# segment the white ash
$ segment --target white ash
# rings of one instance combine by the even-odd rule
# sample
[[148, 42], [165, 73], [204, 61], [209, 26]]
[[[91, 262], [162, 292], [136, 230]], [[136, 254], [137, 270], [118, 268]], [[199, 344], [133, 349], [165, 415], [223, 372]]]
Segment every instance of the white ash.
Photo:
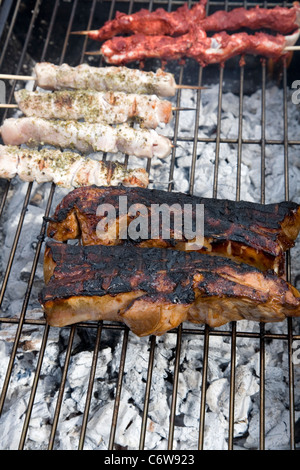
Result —
[[[174, 190], [186, 192], [192, 190], [194, 194], [209, 197], [213, 196], [216, 142], [199, 142], [194, 150], [195, 111], [181, 111], [179, 115], [174, 172], [170, 174], [171, 156], [164, 160], [152, 159], [150, 178], [154, 188], [167, 189], [170, 181], [174, 183]], [[42, 326], [24, 325], [0, 422], [0, 448], [13, 450], [18, 448], [44, 330]], [[77, 328], [75, 334], [55, 440], [55, 449], [74, 449], [78, 447], [94, 348], [96, 329]], [[124, 332], [104, 329], [98, 358], [84, 448], [102, 450], [108, 447]], [[197, 449], [200, 425], [199, 420], [202, 384], [204, 335], [184, 334], [182, 339], [173, 448], [183, 450]], [[259, 448], [259, 407], [260, 363], [259, 339], [238, 337], [236, 350], [234, 447], [242, 450]], [[26, 449], [47, 449], [60, 386], [70, 332], [70, 328], [50, 329], [25, 445]], [[230, 336], [210, 335], [204, 432], [204, 448], [215, 450], [228, 448], [231, 347]], [[150, 338], [137, 338], [130, 332], [129, 337], [115, 439], [116, 448], [138, 449], [141, 430], [150, 345]], [[275, 339], [266, 341], [265, 423], [266, 427], [265, 445], [266, 449], [289, 449], [289, 375], [287, 342]], [[50, 184], [40, 185], [33, 184], [30, 199], [2, 305], [1, 316], [16, 317], [20, 315], [50, 189]], [[145, 449], [167, 449], [177, 335], [172, 332], [156, 339], [145, 445]], [[240, 199], [259, 202], [262, 196], [260, 179], [262, 150], [259, 144], [261, 136], [261, 91], [243, 98], [242, 138], [259, 142], [243, 144], [241, 150], [240, 183]], [[217, 197], [235, 199], [238, 175], [239, 97], [231, 93], [223, 93], [220, 138], [235, 141], [220, 143], [218, 174]], [[284, 180], [284, 144], [265, 146], [265, 202], [277, 202], [286, 198]], [[1, 229], [4, 235], [4, 244], [1, 253], [1, 267], [4, 275], [24, 199], [28, 186], [17, 179], [13, 182]], [[275, 86], [266, 89], [266, 139], [280, 140], [284, 138], [283, 115], [283, 91]], [[218, 98], [218, 85], [214, 85], [202, 92], [199, 123], [197, 134], [205, 139], [215, 139], [217, 130]], [[3, 323], [0, 327], [0, 384], [3, 384], [16, 332], [16, 325]], [[299, 147], [289, 145], [289, 199], [299, 202], [300, 181]], [[44, 316], [36, 297], [43, 283], [42, 250], [25, 317], [39, 319]], [[294, 342], [294, 358], [296, 422], [300, 417], [300, 396], [299, 392], [300, 372], [300, 343]], [[288, 99], [288, 139], [299, 139], [299, 108]], [[292, 281], [299, 282], [298, 262], [300, 249], [298, 242], [291, 252]], [[196, 92], [183, 89], [181, 106], [196, 107]], [[237, 331], [259, 332], [259, 324], [243, 321], [237, 324]], [[287, 323], [265, 325], [266, 332], [287, 333]], [[146, 167], [148, 161], [130, 156], [128, 166]], [[56, 188], [52, 210], [68, 191]], [[190, 178], [193, 154], [195, 158], [195, 185], [190, 189]], [[174, 121], [161, 129], [161, 133], [173, 137]], [[117, 160], [120, 155], [107, 155], [108, 159]], [[230, 333], [230, 325], [219, 329]], [[197, 328], [189, 323], [188, 328]]]

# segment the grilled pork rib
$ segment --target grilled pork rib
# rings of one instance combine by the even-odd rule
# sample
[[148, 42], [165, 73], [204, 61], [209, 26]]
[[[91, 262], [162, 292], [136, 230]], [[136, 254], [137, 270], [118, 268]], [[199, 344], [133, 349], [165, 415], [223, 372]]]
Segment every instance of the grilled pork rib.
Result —
[[195, 252], [184, 252], [152, 248], [144, 249], [127, 246], [106, 247], [102, 246], [78, 246], [52, 242], [46, 246], [44, 267], [46, 285], [39, 297], [48, 324], [59, 327], [83, 321], [94, 320], [105, 320], [123, 322], [137, 335], [142, 336], [153, 334], [160, 335], [186, 321], [197, 323], [206, 323], [212, 327], [217, 327], [226, 323], [243, 319], [267, 322], [283, 321], [286, 317], [300, 316], [300, 293], [286, 281], [269, 272], [262, 273], [255, 268], [216, 256], [212, 257]]
[[85, 158], [80, 155], [70, 151], [61, 152], [60, 150], [50, 149], [33, 150], [11, 146], [4, 146], [0, 145], [0, 178], [11, 179], [18, 175], [21, 180], [27, 182], [31, 182], [35, 181], [39, 184], [47, 182], [52, 182], [61, 187], [73, 189], [82, 186], [94, 185], [109, 186], [123, 185], [147, 187], [149, 182], [148, 173], [142, 168], [138, 169], [126, 169], [124, 165], [108, 161], [99, 161], [89, 158]]
[[135, 121], [139, 123], [141, 127], [156, 129], [159, 125], [169, 123], [172, 118], [172, 105], [170, 101], [159, 99], [156, 95], [130, 94], [122, 92], [99, 92], [88, 90], [81, 90], [73, 91], [65, 90], [48, 93], [23, 89], [15, 92], [14, 96], [20, 110], [27, 116], [49, 119], [76, 120], [84, 119], [84, 121], [92, 123], [98, 122], [103, 124], [112, 125], [125, 123], [129, 121]]
[[[162, 239], [163, 227], [162, 217], [160, 220], [158, 238], [151, 238], [151, 217], [155, 208], [162, 208], [164, 204], [171, 209], [180, 209], [180, 221], [184, 220], [182, 214], [186, 204], [192, 206], [192, 219], [194, 228], [197, 215], [197, 205], [204, 204], [204, 241], [201, 252], [216, 255], [226, 256], [251, 265], [263, 270], [272, 269], [281, 276], [284, 270], [284, 251], [293, 246], [300, 229], [300, 208], [296, 203], [284, 202], [277, 204], [262, 205], [248, 202], [238, 202], [197, 197], [179, 193], [139, 188], [109, 187], [89, 187], [72, 190], [58, 205], [48, 225], [48, 236], [59, 241], [66, 241], [72, 239], [80, 239], [83, 245], [116, 245], [124, 243], [144, 247], [174, 248], [178, 250], [187, 250], [187, 242], [184, 227], [181, 231], [183, 237], [177, 238], [175, 212], [170, 213], [170, 239]], [[116, 209], [116, 223], [101, 235], [97, 229], [99, 222], [104, 220], [106, 216], [96, 215], [98, 206], [109, 204]], [[137, 217], [146, 219], [142, 225], [147, 227], [147, 239], [133, 239], [126, 227]], [[146, 214], [136, 206], [134, 214], [127, 212], [135, 203], [148, 209]], [[126, 197], [127, 209], [120, 211], [120, 197]]]

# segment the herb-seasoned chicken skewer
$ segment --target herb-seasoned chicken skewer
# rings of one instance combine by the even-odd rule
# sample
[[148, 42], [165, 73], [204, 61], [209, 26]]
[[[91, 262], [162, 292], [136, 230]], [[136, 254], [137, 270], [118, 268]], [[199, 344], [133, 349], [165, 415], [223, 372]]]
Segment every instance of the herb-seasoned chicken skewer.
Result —
[[147, 187], [149, 182], [147, 172], [143, 169], [127, 169], [121, 164], [108, 161], [99, 161], [83, 157], [80, 155], [70, 151], [61, 152], [60, 150], [50, 149], [33, 150], [14, 146], [6, 146], [0, 145], [0, 178], [11, 179], [18, 175], [21, 180], [28, 182], [36, 181], [38, 184], [46, 182], [52, 182], [61, 187], [73, 189], [82, 186], [94, 185], [107, 186], [116, 186], [120, 184], [127, 186], [134, 186]]
[[0, 79], [30, 80], [34, 80], [36, 85], [46, 90], [55, 90], [68, 89], [72, 90], [81, 89], [88, 89], [96, 91], [119, 91], [129, 93], [150, 94], [154, 94], [161, 97], [171, 97], [175, 95], [177, 89], [185, 88], [194, 89], [201, 89], [206, 88], [200, 86], [182, 85], [176, 84], [173, 74], [164, 71], [160, 68], [155, 72], [129, 68], [124, 66], [118, 66], [94, 67], [87, 64], [83, 64], [73, 67], [67, 64], [57, 65], [47, 62], [42, 62], [35, 65], [33, 76], [29, 76], [0, 74]]
[[214, 328], [230, 322], [244, 319], [262, 322], [271, 322], [282, 321], [288, 317], [300, 317], [300, 293], [289, 283], [270, 272], [262, 272], [254, 267], [216, 256], [209, 256], [194, 252], [184, 252], [154, 248], [141, 249], [131, 246], [78, 246], [50, 242], [45, 248], [44, 269], [46, 286], [39, 295], [39, 300], [44, 309], [46, 320], [52, 326], [59, 327], [89, 320], [95, 321], [102, 320], [124, 322], [138, 337], [152, 334], [160, 335], [176, 327], [184, 321], [190, 321], [194, 323], [205, 323]]
[[17, 145], [28, 144], [32, 145], [47, 144], [62, 148], [76, 149], [80, 152], [86, 153], [97, 152], [103, 152], [114, 153], [121, 152], [139, 157], [145, 157], [150, 158], [155, 157], [164, 158], [171, 153], [172, 144], [169, 139], [160, 135], [154, 129], [135, 129], [126, 124], [115, 127], [98, 123], [90, 123], [74, 121], [48, 120], [40, 118], [26, 117], [21, 118], [12, 118], [6, 119], [0, 129], [4, 144], [9, 145]]
[[122, 92], [97, 92], [89, 90], [80, 90], [74, 91], [64, 90], [47, 93], [23, 89], [15, 92], [15, 99], [21, 111], [27, 116], [49, 119], [76, 120], [84, 119], [87, 122], [99, 122], [103, 124], [111, 125], [124, 123], [130, 121], [137, 121], [141, 127], [156, 129], [159, 125], [169, 123], [172, 118], [172, 105], [169, 101], [160, 99], [155, 95], [129, 94]]

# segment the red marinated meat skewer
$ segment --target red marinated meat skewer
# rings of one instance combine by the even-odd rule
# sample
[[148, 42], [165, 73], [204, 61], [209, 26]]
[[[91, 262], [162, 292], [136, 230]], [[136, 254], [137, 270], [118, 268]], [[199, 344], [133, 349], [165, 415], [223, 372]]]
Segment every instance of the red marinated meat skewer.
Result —
[[277, 60], [281, 57], [288, 54], [285, 50], [286, 46], [294, 45], [297, 41], [299, 37], [299, 30], [289, 36], [277, 35], [275, 36], [260, 32], [250, 35], [244, 32], [230, 35], [223, 31], [217, 33], [211, 38], [202, 38], [200, 29], [196, 34], [196, 39], [187, 53], [187, 57], [193, 58], [203, 66], [216, 63], [222, 63], [231, 58], [238, 55], [256, 55]]
[[205, 66], [214, 63], [222, 63], [234, 56], [250, 54], [262, 56], [277, 59], [286, 54], [285, 48], [289, 46], [293, 46], [297, 41], [299, 37], [299, 30], [289, 36], [277, 35], [275, 36], [264, 33], [258, 32], [252, 35], [243, 32], [230, 35], [225, 32], [217, 33], [211, 37], [207, 37], [206, 32], [196, 27], [194, 30], [180, 37], [160, 36], [147, 36], [140, 34], [127, 37], [116, 37], [109, 40], [103, 44], [99, 53], [103, 56], [107, 63], [119, 65], [138, 60], [142, 61], [149, 58], [155, 58], [163, 60], [170, 60], [188, 58], [192, 58], [198, 61], [201, 65]]
[[228, 12], [220, 10], [205, 18], [198, 25], [206, 31], [229, 31], [238, 30], [242, 28], [247, 28], [252, 30], [266, 28], [283, 34], [287, 34], [295, 31], [300, 25], [300, 6], [298, 2], [295, 2], [293, 7], [289, 8], [277, 6], [271, 9], [261, 8], [258, 6], [250, 9], [240, 8], [236, 8]]
[[271, 9], [256, 7], [250, 9], [240, 8], [236, 8], [228, 12], [222, 10], [218, 11], [207, 17], [205, 15], [205, 8], [206, 0], [201, 0], [199, 4], [195, 4], [190, 10], [186, 4], [173, 12], [168, 12], [161, 8], [151, 12], [145, 9], [142, 9], [136, 13], [129, 15], [123, 13], [117, 12], [115, 18], [106, 22], [100, 29], [91, 31], [82, 31], [72, 33], [74, 34], [86, 34], [92, 39], [99, 41], [104, 41], [118, 35], [127, 34], [136, 34], [141, 33], [150, 36], [160, 35], [175, 36], [185, 35], [193, 25], [199, 26], [206, 31], [229, 31], [238, 30], [242, 28], [255, 29], [267, 28], [282, 34], [287, 34], [296, 30], [300, 25], [300, 7], [297, 1], [292, 8], [277, 6]]
[[87, 35], [92, 39], [99, 41], [104, 41], [117, 35], [130, 33], [131, 34], [142, 33], [146, 35], [162, 35], [179, 36], [185, 34], [194, 23], [198, 23], [206, 16], [205, 7], [207, 0], [200, 0], [199, 4], [194, 5], [190, 10], [186, 3], [173, 12], [167, 12], [164, 8], [159, 8], [152, 12], [146, 9], [142, 9], [135, 13], [129, 15], [121, 12], [116, 12], [115, 18], [106, 22], [100, 29], [91, 31], [82, 31], [74, 32], [71, 34], [80, 34]]

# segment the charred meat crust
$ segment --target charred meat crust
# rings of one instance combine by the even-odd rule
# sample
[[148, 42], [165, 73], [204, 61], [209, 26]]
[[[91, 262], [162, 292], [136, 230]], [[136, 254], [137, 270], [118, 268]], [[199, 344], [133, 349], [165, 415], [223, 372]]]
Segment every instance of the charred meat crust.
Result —
[[[48, 236], [60, 241], [65, 241], [70, 239], [81, 238], [83, 244], [115, 244], [124, 243], [124, 240], [102, 240], [97, 236], [96, 229], [101, 217], [96, 215], [97, 207], [104, 203], [113, 205], [119, 217], [119, 196], [126, 196], [128, 207], [137, 203], [142, 204], [148, 208], [148, 240], [134, 239], [127, 238], [126, 243], [139, 246], [148, 247], [153, 246], [183, 250], [187, 240], [183, 236], [181, 240], [172, 238], [168, 239], [151, 240], [151, 206], [166, 204], [170, 207], [178, 203], [183, 210], [185, 204], [192, 204], [193, 225], [195, 231], [195, 212], [197, 204], [204, 204], [204, 246], [200, 251], [205, 253], [228, 257], [257, 267], [263, 270], [272, 269], [282, 276], [284, 269], [284, 252], [293, 246], [300, 229], [300, 208], [296, 203], [286, 202], [264, 205], [250, 202], [213, 199], [192, 196], [185, 194], [140, 188], [112, 187], [101, 187], [91, 186], [76, 189], [68, 194], [57, 207], [48, 227]], [[170, 218], [170, 229], [171, 237], [174, 230], [174, 218]]]
[[211, 326], [218, 326], [232, 320], [249, 319], [260, 321], [280, 321], [289, 316], [300, 316], [300, 294], [296, 289], [272, 272], [261, 272], [256, 268], [217, 256], [212, 257], [195, 252], [184, 252], [166, 249], [150, 248], [141, 249], [131, 246], [77, 246], [61, 243], [49, 242], [46, 247], [45, 260], [46, 285], [40, 294], [39, 299], [44, 309], [47, 322], [53, 326], [62, 326], [84, 320], [108, 320], [124, 322], [138, 335], [161, 334], [186, 320], [198, 323], [207, 323]]

